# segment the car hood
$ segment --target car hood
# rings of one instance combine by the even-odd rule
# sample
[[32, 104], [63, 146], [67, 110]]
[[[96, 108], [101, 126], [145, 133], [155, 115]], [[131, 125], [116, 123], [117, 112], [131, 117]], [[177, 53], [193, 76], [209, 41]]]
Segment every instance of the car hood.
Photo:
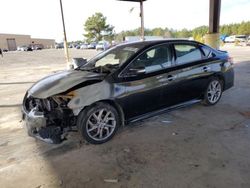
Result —
[[70, 70], [66, 71], [62, 71], [46, 77], [42, 79], [33, 85], [28, 91], [28, 96], [32, 96], [36, 98], [43, 98], [43, 99], [54, 95], [60, 93], [64, 92], [73, 87], [86, 81], [94, 80], [98, 80], [102, 81], [104, 78], [106, 74], [101, 74], [87, 71], [73, 70]]

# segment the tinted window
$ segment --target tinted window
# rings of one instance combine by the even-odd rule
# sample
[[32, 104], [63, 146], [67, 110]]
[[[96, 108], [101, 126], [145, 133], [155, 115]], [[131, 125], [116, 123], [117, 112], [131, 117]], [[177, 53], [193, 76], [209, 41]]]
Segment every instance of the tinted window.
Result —
[[108, 65], [106, 64], [117, 65], [121, 66], [124, 62], [125, 62], [133, 55], [138, 51], [146, 45], [142, 43], [137, 43], [139, 44], [123, 45], [115, 47], [114, 47], [95, 56], [95, 57], [88, 61], [88, 65], [96, 67]]
[[212, 50], [207, 47], [203, 46], [202, 47], [202, 51], [204, 52], [204, 56], [208, 58], [212, 57], [213, 55], [212, 51], [210, 51]]
[[202, 59], [202, 55], [200, 49], [195, 46], [187, 44], [175, 44], [174, 46], [176, 54], [176, 61], [178, 65], [180, 64], [184, 64], [195, 61], [200, 60]]
[[161, 45], [163, 46], [158, 46], [147, 51], [138, 57], [130, 66], [130, 68], [145, 68], [146, 73], [148, 73], [156, 71], [167, 68], [171, 66], [171, 54], [168, 45]]

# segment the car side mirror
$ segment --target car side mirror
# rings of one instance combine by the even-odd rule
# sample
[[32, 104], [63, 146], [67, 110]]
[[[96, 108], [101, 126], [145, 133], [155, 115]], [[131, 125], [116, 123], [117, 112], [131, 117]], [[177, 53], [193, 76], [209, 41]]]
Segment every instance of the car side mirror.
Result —
[[73, 58], [72, 64], [73, 64], [74, 69], [75, 69], [84, 65], [87, 63], [87, 59], [81, 58]]
[[146, 71], [144, 67], [137, 67], [135, 68], [130, 68], [128, 71], [128, 75], [131, 76], [135, 76], [143, 74], [147, 73], [146, 72]]

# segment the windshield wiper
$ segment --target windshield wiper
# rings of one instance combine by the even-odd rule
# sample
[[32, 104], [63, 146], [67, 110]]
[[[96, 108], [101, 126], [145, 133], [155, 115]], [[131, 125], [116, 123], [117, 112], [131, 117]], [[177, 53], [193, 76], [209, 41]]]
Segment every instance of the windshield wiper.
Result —
[[113, 72], [111, 71], [115, 69], [120, 66], [118, 65], [120, 64], [107, 64], [103, 66], [93, 67], [81, 67], [83, 68], [79, 67], [74, 70], [88, 71], [91, 71], [101, 73], [108, 73]]

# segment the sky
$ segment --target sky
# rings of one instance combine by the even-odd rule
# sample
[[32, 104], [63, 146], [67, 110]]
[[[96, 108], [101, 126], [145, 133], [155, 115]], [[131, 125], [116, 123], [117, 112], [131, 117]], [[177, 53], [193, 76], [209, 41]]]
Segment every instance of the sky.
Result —
[[[56, 39], [58, 42], [63, 40], [63, 32], [59, 0], [0, 0], [0, 33], [27, 34], [35, 38], [47, 38]], [[125, 2], [114, 0], [62, 0], [63, 4], [65, 21], [68, 41], [79, 40], [83, 40], [84, 24], [87, 19], [96, 12], [102, 12], [107, 18], [107, 23], [115, 26], [116, 33], [125, 30], [134, 29], [140, 27], [139, 7], [139, 3], [133, 2]], [[165, 27], [176, 29], [180, 29], [184, 28], [191, 29], [198, 26], [204, 25], [208, 25], [209, 7], [209, 0], [148, 0], [144, 3], [145, 25], [146, 28]], [[250, 0], [222, 0], [221, 15], [220, 23], [222, 24], [237, 23], [243, 21], [250, 21]], [[134, 7], [134, 9], [130, 14], [129, 10]]]

